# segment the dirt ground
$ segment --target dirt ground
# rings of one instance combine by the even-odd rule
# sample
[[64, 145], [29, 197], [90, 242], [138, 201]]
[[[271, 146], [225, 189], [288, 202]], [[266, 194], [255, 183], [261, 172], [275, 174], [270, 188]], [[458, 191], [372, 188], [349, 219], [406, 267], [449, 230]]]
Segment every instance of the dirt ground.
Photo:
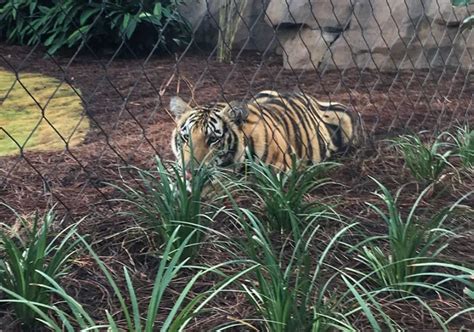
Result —
[[[377, 202], [374, 195], [375, 185], [368, 176], [375, 177], [394, 191], [404, 184], [411, 194], [401, 197], [403, 206], [409, 206], [415, 194], [421, 191], [403, 165], [403, 161], [383, 139], [401, 132], [426, 130], [430, 132], [454, 128], [457, 122], [474, 124], [472, 99], [474, 88], [469, 74], [454, 70], [387, 73], [354, 70], [328, 71], [323, 73], [282, 70], [280, 58], [263, 58], [257, 54], [243, 54], [232, 64], [219, 64], [207, 54], [187, 54], [177, 62], [175, 57], [143, 59], [115, 59], [81, 55], [73, 59], [58, 57], [50, 60], [31, 48], [0, 45], [0, 66], [13, 71], [40, 72], [67, 82], [80, 91], [87, 114], [91, 121], [91, 130], [82, 145], [57, 152], [26, 152], [20, 157], [0, 158], [0, 199], [25, 215], [53, 203], [72, 220], [87, 216], [80, 229], [94, 241], [107, 239], [106, 243], [96, 245], [101, 257], [113, 268], [132, 262], [140, 292], [148, 294], [157, 262], [145, 254], [151, 249], [144, 236], [134, 237], [125, 231], [134, 226], [131, 221], [116, 215], [122, 207], [109, 201], [116, 193], [107, 183], [116, 182], [120, 174], [129, 177], [123, 167], [129, 164], [151, 169], [156, 153], [163, 158], [171, 158], [169, 141], [174, 122], [167, 109], [170, 97], [177, 94], [186, 99], [192, 98], [199, 104], [226, 99], [242, 99], [264, 89], [292, 90], [298, 88], [323, 100], [335, 100], [352, 105], [362, 115], [369, 138], [365, 147], [342, 160], [345, 165], [338, 169], [337, 180], [345, 185], [325, 189], [314, 194], [314, 200], [336, 195], [344, 198], [341, 212], [359, 219], [370, 233], [376, 234], [384, 230], [382, 223], [367, 209], [366, 202]], [[64, 281], [70, 291], [91, 309], [104, 307], [110, 302], [111, 294], [92, 258], [85, 256], [78, 261]], [[213, 302], [212, 313], [193, 323], [193, 330], [203, 330], [227, 321], [227, 317], [251, 317], [252, 310], [243, 296], [224, 294]], [[424, 207], [439, 208], [455, 201], [474, 187], [473, 175], [463, 174], [460, 182], [451, 174], [447, 174], [443, 191], [429, 196], [422, 202]], [[472, 220], [466, 216], [453, 221], [460, 234], [445, 253], [447, 259], [474, 264]], [[407, 329], [432, 331], [434, 325], [429, 315], [415, 304], [405, 304], [388, 309]], [[202, 250], [202, 261], [210, 263], [219, 253], [210, 245]], [[433, 298], [433, 306], [448, 312], [455, 312], [455, 305], [444, 307]], [[0, 220], [11, 220], [11, 213], [0, 208]], [[218, 224], [218, 228], [226, 229], [226, 224]], [[458, 326], [467, 325], [461, 319]], [[332, 231], [328, 226], [328, 237]]]

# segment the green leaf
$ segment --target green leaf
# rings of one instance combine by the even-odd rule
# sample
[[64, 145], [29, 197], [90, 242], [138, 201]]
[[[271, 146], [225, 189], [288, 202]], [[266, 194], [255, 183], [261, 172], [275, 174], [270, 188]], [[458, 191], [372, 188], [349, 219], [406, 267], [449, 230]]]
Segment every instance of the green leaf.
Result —
[[141, 18], [139, 19], [150, 17], [154, 15], [146, 11], [143, 11], [138, 14], [138, 18]]
[[160, 19], [161, 19], [162, 13], [162, 7], [161, 3], [156, 3], [153, 10], [153, 14], [156, 16]]
[[[140, 18], [142, 21], [146, 21], [153, 24], [157, 26], [161, 26], [161, 22], [159, 18], [155, 16], [148, 14], [143, 13], [141, 14], [140, 13]], [[143, 14], [145, 15], [142, 16], [142, 14]]]
[[72, 47], [77, 41], [82, 39], [83, 37], [85, 38], [87, 34], [87, 32], [90, 27], [90, 25], [86, 25], [81, 27], [75, 31], [70, 35], [68, 37], [65, 43], [67, 43], [69, 47]]
[[474, 290], [471, 290], [466, 287], [465, 289], [464, 287], [463, 293], [467, 295], [469, 298], [474, 300]]
[[52, 35], [47, 38], [43, 44], [45, 45], [43, 46], [48, 46], [52, 45], [57, 35], [58, 35], [59, 31], [52, 34]]
[[472, 1], [473, 0], [451, 0], [453, 5], [456, 6], [465, 6], [469, 5]]
[[136, 28], [137, 24], [137, 19], [134, 17], [132, 17], [129, 24], [128, 25], [125, 31], [125, 32], [127, 39], [130, 39], [134, 32]]
[[464, 19], [460, 26], [461, 32], [466, 30], [468, 29], [472, 29], [472, 28], [474, 25], [474, 15], [472, 15]]
[[365, 300], [364, 300], [362, 296], [357, 290], [355, 286], [343, 275], [344, 276], [341, 276], [343, 280], [356, 299], [374, 331], [382, 331], [382, 330], [375, 317], [370, 307], [369, 303]]
[[137, 332], [141, 332], [140, 313], [139, 307], [137, 299], [135, 290], [127, 268], [123, 267], [124, 274], [127, 286], [127, 288], [129, 292], [133, 315], [134, 325], [134, 330]]
[[89, 17], [98, 12], [99, 12], [100, 9], [98, 8], [91, 8], [86, 10], [81, 14], [80, 19], [80, 24], [81, 26], [85, 24], [85, 23], [89, 18]]
[[126, 13], [123, 17], [122, 26], [121, 30], [124, 32], [128, 29], [131, 16], [129, 13]]
[[37, 1], [31, 1], [29, 5], [29, 9], [30, 15], [33, 15], [33, 13], [37, 5]]

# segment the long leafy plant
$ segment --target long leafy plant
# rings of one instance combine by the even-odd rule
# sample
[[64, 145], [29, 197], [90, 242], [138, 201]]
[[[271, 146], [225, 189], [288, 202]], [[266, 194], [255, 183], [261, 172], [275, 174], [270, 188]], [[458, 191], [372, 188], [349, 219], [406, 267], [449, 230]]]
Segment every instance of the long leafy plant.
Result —
[[[30, 220], [16, 214], [19, 227], [9, 229], [5, 226], [0, 232], [0, 289], [6, 296], [5, 302], [12, 304], [16, 317], [20, 320], [24, 329], [29, 330], [36, 326], [41, 315], [31, 306], [32, 302], [41, 307], [51, 305], [51, 293], [46, 288], [42, 287], [48, 279], [56, 281], [66, 272], [68, 259], [74, 254], [79, 240], [74, 237], [76, 230], [76, 224], [65, 228], [57, 234], [53, 235], [52, 225], [56, 218], [52, 208], [43, 216], [37, 214]], [[17, 301], [19, 297], [23, 301]]]
[[8, 41], [22, 44], [33, 45], [40, 43], [47, 47], [49, 53], [53, 54], [60, 49], [69, 48], [79, 48], [86, 43], [95, 49], [105, 47], [116, 48], [120, 46], [123, 41], [130, 41], [126, 47], [135, 51], [154, 49], [156, 45], [161, 49], [176, 46], [180, 46], [186, 42], [189, 35], [189, 26], [176, 9], [182, 1], [158, 1], [152, 0], [130, 1], [115, 0], [111, 1], [89, 0], [75, 0], [55, 1], [41, 0], [37, 1], [23, 0], [8, 0], [0, 4], [0, 35], [4, 35]]

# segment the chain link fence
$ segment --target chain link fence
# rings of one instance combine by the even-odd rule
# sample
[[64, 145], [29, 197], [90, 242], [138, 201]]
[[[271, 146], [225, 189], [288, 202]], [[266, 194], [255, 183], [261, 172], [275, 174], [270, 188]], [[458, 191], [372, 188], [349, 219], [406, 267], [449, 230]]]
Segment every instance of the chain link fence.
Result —
[[[154, 155], [171, 159], [169, 143], [174, 120], [168, 109], [170, 96], [178, 95], [195, 106], [218, 101], [247, 100], [261, 90], [303, 91], [324, 101], [335, 101], [349, 105], [362, 115], [369, 141], [375, 141], [401, 133], [425, 130], [432, 135], [461, 125], [472, 124], [473, 84], [472, 68], [474, 44], [471, 30], [459, 29], [463, 19], [472, 14], [472, 6], [453, 7], [450, 1], [362, 0], [322, 1], [207, 0], [180, 2], [176, 11], [166, 7], [167, 2], [137, 1], [138, 7], [120, 16], [106, 3], [74, 8], [67, 2], [56, 6], [42, 18], [23, 4], [5, 1], [0, 4], [4, 22], [10, 9], [15, 17], [3, 26], [0, 65], [3, 75], [0, 88], [1, 116], [0, 145], [2, 149], [0, 187], [2, 200], [25, 211], [57, 202], [73, 216], [105, 211], [112, 208], [107, 202], [112, 191], [105, 183], [116, 181], [120, 167], [132, 164], [147, 167], [151, 166]], [[61, 22], [71, 18], [69, 34], [64, 34], [59, 26], [48, 32], [48, 20]], [[110, 30], [117, 32], [114, 38], [96, 38], [105, 28], [108, 19], [112, 21]], [[30, 32], [29, 39], [15, 38], [12, 28]], [[25, 43], [29, 46], [16, 46], [6, 40]]]
[[[258, 316], [258, 307], [249, 302], [250, 289], [259, 283], [243, 270], [252, 256], [240, 252], [251, 238], [232, 217], [238, 211], [227, 207], [228, 200], [192, 200], [213, 211], [198, 214], [210, 222], [195, 228], [206, 229], [192, 262], [182, 263], [183, 271], [171, 276], [172, 285], [155, 278], [166, 260], [160, 246], [166, 241], [154, 234], [164, 223], [154, 229], [129, 212], [134, 211], [125, 200], [121, 185], [133, 190], [143, 186], [143, 200], [147, 202], [152, 191], [131, 166], [150, 171], [150, 178], [156, 180], [156, 157], [172, 161], [171, 134], [177, 123], [169, 103], [177, 95], [192, 106], [249, 101], [262, 90], [308, 94], [323, 102], [340, 102], [361, 115], [367, 138], [362, 146], [339, 158], [340, 165], [327, 170], [330, 180], [313, 181], [316, 185], [295, 195], [302, 203], [319, 204], [332, 213], [311, 220], [311, 239], [302, 251], [314, 254], [291, 270], [286, 261], [299, 261], [290, 251], [301, 247], [295, 231], [273, 231], [268, 240], [279, 253], [278, 264], [266, 263], [299, 276], [303, 265], [310, 279], [289, 279], [285, 291], [298, 284], [293, 303], [307, 307], [312, 328], [336, 327], [339, 317], [350, 320], [355, 329], [368, 330], [371, 325], [370, 308], [380, 306], [383, 316], [371, 317], [375, 324], [401, 330], [469, 329], [472, 325], [471, 292], [467, 271], [473, 263], [472, 242], [472, 168], [457, 169], [462, 159], [450, 154], [449, 167], [439, 169], [437, 180], [426, 187], [410, 171], [405, 160], [390, 140], [405, 134], [418, 133], [424, 142], [431, 142], [443, 132], [455, 133], [458, 127], [474, 127], [473, 97], [474, 91], [473, 72], [474, 36], [469, 27], [474, 5], [462, 0], [121, 0], [0, 0], [0, 200], [23, 216], [52, 208], [65, 219], [55, 220], [52, 231], [64, 230], [76, 221], [78, 230], [104, 263], [99, 265], [91, 250], [79, 250], [68, 263], [69, 271], [61, 276], [61, 285], [79, 305], [88, 313], [101, 327], [116, 321], [123, 331], [127, 318], [111, 280], [122, 290], [124, 307], [132, 303], [134, 323], [157, 323], [149, 329], [157, 329], [178, 308], [176, 304], [190, 302], [189, 331], [204, 331], [241, 325], [243, 329], [263, 330], [268, 318]], [[442, 245], [434, 251], [448, 267], [454, 266], [451, 280], [437, 269], [422, 292], [408, 292], [401, 300], [391, 287], [367, 288], [367, 314], [355, 293], [338, 279], [348, 271], [361, 279], [366, 267], [357, 250], [387, 234], [387, 226], [375, 206], [384, 211], [383, 200], [373, 192], [385, 188], [396, 195], [399, 216], [429, 221], [443, 207], [461, 207], [448, 222], [434, 228], [405, 228], [415, 232], [414, 241], [428, 233], [439, 234]], [[266, 184], [255, 185], [263, 190], [237, 196], [234, 201], [266, 221]], [[1, 307], [0, 326], [7, 330], [26, 327], [6, 305]], [[220, 278], [237, 272], [242, 280], [207, 298], [209, 290], [221, 288]], [[145, 308], [154, 301], [154, 284], [164, 285], [159, 311], [156, 316]], [[311, 283], [321, 308], [298, 298]], [[11, 210], [0, 204], [0, 226], [14, 224]], [[378, 268], [352, 285], [359, 289], [382, 269]], [[292, 184], [295, 188], [316, 174], [306, 171]], [[59, 309], [67, 305], [54, 294], [50, 303]], [[165, 214], [160, 206], [150, 210], [151, 219]], [[194, 279], [200, 273], [218, 265], [218, 272]], [[394, 257], [384, 242], [381, 246], [390, 263]], [[183, 184], [181, 202], [191, 202]], [[421, 252], [438, 245], [432, 237]], [[452, 242], [441, 235], [456, 229]], [[65, 329], [67, 314], [56, 317]], [[336, 325], [318, 320], [334, 317]], [[17, 222], [8, 230], [21, 233]], [[309, 272], [311, 263], [318, 266], [314, 275]], [[170, 201], [179, 201], [171, 188]], [[348, 311], [339, 316], [338, 305]], [[261, 250], [248, 242], [258, 256]], [[203, 303], [203, 311], [193, 311]]]

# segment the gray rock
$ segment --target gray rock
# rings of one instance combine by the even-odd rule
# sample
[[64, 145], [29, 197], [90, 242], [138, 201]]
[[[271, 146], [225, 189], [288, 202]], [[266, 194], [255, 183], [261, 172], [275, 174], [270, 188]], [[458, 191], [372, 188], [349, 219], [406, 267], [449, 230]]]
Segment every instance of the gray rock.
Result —
[[346, 26], [351, 15], [352, 9], [351, 0], [339, 0], [335, 1], [323, 0], [270, 0], [269, 4], [266, 10], [266, 22], [270, 25], [274, 26], [285, 25], [305, 25], [313, 29], [321, 29], [321, 27], [329, 27], [342, 29]]
[[473, 44], [469, 44], [471, 32], [466, 32], [460, 36], [458, 28], [459, 23], [464, 18], [463, 11], [452, 7], [449, 0], [428, 0], [414, 1], [392, 0], [383, 1], [367, 0], [358, 0], [355, 4], [350, 26], [331, 46], [331, 52], [327, 53], [322, 65], [331, 68], [344, 68], [348, 67], [369, 68], [377, 68], [381, 70], [410, 69], [416, 69], [461, 65], [467, 68], [472, 60], [468, 54], [474, 54]]
[[[246, 49], [273, 52], [282, 55], [284, 68], [297, 69], [367, 68], [385, 70], [461, 66], [466, 69], [472, 68], [474, 52], [474, 39], [472, 31], [459, 32], [459, 24], [470, 13], [474, 13], [474, 4], [467, 7], [453, 7], [450, 0], [265, 0], [249, 0], [242, 14], [242, 21], [236, 35], [233, 46], [235, 50]], [[180, 10], [194, 28], [196, 41], [208, 44], [212, 47], [216, 45], [218, 33], [218, 11], [223, 2], [219, 0], [187, 0]]]
[[322, 31], [318, 29], [312, 29], [303, 25], [296, 34], [291, 30], [279, 34], [281, 44], [280, 51], [283, 56], [283, 64], [286, 69], [317, 69], [325, 55], [329, 51], [328, 46], [335, 40], [338, 35], [337, 33], [331, 33]]

